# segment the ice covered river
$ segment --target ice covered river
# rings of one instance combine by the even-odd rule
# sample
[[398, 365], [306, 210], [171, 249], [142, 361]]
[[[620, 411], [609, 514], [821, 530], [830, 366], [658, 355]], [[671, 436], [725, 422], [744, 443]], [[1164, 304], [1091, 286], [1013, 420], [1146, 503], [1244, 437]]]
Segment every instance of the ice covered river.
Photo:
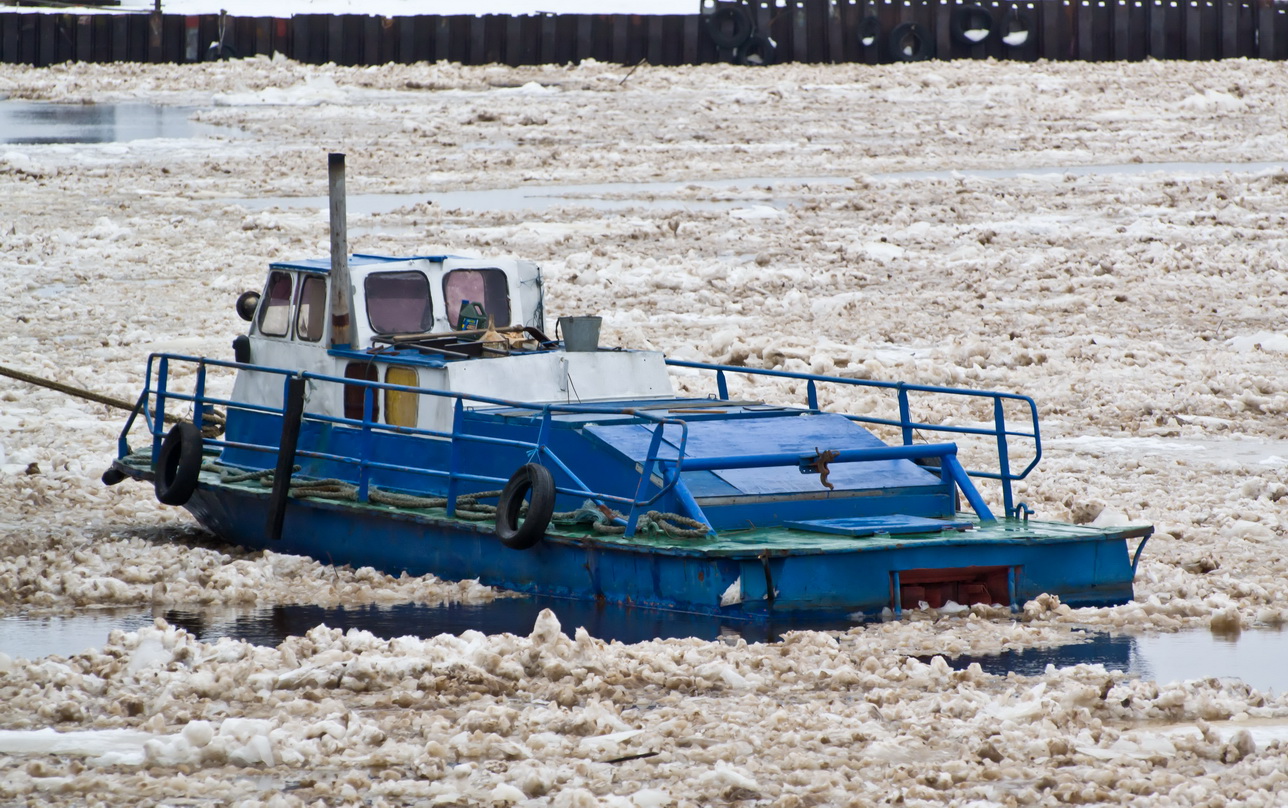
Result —
[[[1142, 557], [1133, 604], [1077, 611], [1044, 597], [1014, 615], [996, 608], [770, 636], [552, 611], [471, 584], [386, 576], [215, 544], [140, 486], [101, 487], [97, 478], [114, 453], [121, 413], [3, 379], [0, 392], [0, 801], [21, 803], [460, 804], [553, 806], [1170, 804], [1280, 806], [1288, 795], [1288, 702], [1278, 666], [1288, 599], [1284, 295], [1288, 295], [1285, 66], [1273, 63], [941, 64], [620, 69], [603, 63], [516, 69], [438, 64], [351, 69], [265, 60], [189, 66], [0, 66], [0, 277], [6, 285], [4, 363], [132, 401], [149, 351], [175, 349], [230, 357], [238, 292], [260, 286], [265, 263], [326, 254], [321, 165], [328, 150], [349, 153], [355, 252], [514, 252], [544, 266], [551, 313], [603, 313], [606, 343], [656, 347], [681, 358], [1026, 392], [1043, 413], [1044, 460], [1019, 493], [1042, 516], [1086, 522], [1150, 521], [1159, 529]], [[41, 123], [46, 102], [72, 105], [74, 119]], [[860, 412], [873, 404], [859, 396], [828, 403]]]

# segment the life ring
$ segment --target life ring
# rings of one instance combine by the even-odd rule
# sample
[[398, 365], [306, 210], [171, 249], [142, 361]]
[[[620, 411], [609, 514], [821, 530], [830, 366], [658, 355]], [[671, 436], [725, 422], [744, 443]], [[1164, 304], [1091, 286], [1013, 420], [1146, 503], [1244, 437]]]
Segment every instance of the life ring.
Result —
[[738, 62], [743, 65], [752, 66], [760, 66], [773, 64], [777, 49], [777, 43], [770, 37], [753, 36], [738, 50]]
[[990, 11], [978, 5], [966, 5], [955, 8], [950, 18], [950, 32], [954, 40], [960, 44], [968, 47], [981, 44], [991, 35], [994, 25], [993, 15]]
[[744, 6], [734, 3], [720, 3], [713, 12], [705, 17], [705, 22], [707, 33], [718, 48], [733, 50], [740, 47], [751, 37], [755, 29], [755, 24], [748, 10]]
[[167, 434], [162, 443], [154, 472], [154, 485], [157, 498], [162, 504], [180, 506], [185, 504], [196, 490], [198, 477], [202, 463], [202, 435], [194, 425], [185, 422], [176, 424]]
[[861, 47], [866, 48], [873, 47], [878, 43], [881, 33], [881, 26], [879, 18], [875, 16], [867, 16], [861, 22], [859, 27], [858, 36], [859, 43]]
[[894, 61], [903, 62], [924, 61], [934, 57], [934, 43], [922, 26], [916, 23], [904, 22], [892, 29], [888, 42], [890, 55]]
[[[495, 534], [508, 547], [521, 550], [533, 547], [544, 535], [553, 515], [555, 500], [555, 486], [553, 476], [547, 468], [534, 463], [529, 463], [516, 470], [503, 489], [497, 506]], [[518, 522], [519, 514], [530, 489], [531, 495], [526, 516], [522, 523]]]

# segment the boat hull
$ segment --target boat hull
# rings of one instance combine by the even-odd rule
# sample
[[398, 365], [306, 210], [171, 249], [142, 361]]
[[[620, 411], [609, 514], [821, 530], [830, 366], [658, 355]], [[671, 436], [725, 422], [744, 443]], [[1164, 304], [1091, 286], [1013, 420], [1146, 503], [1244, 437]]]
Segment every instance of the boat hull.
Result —
[[[216, 475], [206, 474], [185, 506], [202, 525], [226, 541], [247, 548], [305, 555], [329, 564], [373, 567], [388, 574], [435, 575], [448, 580], [478, 579], [481, 583], [511, 591], [706, 614], [741, 620], [819, 619], [878, 614], [916, 605], [923, 590], [933, 606], [936, 592], [943, 596], [943, 580], [988, 583], [991, 601], [1015, 606], [1046, 592], [1073, 606], [1119, 604], [1132, 598], [1133, 565], [1128, 546], [1132, 530], [1099, 530], [1059, 524], [1003, 520], [962, 531], [838, 540], [805, 531], [756, 532], [715, 541], [678, 542], [659, 539], [571, 535], [554, 528], [530, 550], [508, 549], [493, 533], [492, 521], [473, 522], [424, 511], [342, 501], [289, 497], [280, 540], [270, 540], [265, 527], [270, 519], [269, 489], [220, 483]], [[117, 467], [134, 478], [148, 479], [151, 471], [118, 462]]]

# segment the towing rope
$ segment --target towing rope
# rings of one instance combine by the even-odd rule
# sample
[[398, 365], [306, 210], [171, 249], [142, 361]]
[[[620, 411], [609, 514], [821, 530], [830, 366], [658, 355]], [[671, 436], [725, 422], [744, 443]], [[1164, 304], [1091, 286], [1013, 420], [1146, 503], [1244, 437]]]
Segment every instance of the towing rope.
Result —
[[[4, 366], [0, 366], [0, 375], [30, 384], [54, 390], [68, 395], [119, 409], [136, 412], [142, 402], [132, 403], [124, 400], [57, 382]], [[226, 418], [220, 413], [212, 411], [203, 413], [203, 437], [216, 437], [223, 433]], [[191, 420], [182, 416], [167, 414], [164, 419], [166, 423], [179, 423]]]
[[[589, 523], [594, 532], [606, 535], [620, 535], [625, 533], [625, 525], [615, 524], [615, 520], [625, 520], [625, 514], [601, 507], [587, 499], [577, 510], [553, 513], [552, 522], [564, 526]], [[661, 532], [672, 538], [704, 538], [710, 530], [705, 523], [679, 514], [650, 510], [639, 519], [636, 530], [647, 533]], [[295, 497], [358, 501], [358, 489], [356, 485], [337, 479], [319, 479], [291, 483], [290, 494]], [[373, 486], [369, 488], [368, 501], [395, 507], [414, 509], [443, 508], [447, 506], [447, 497], [425, 497], [382, 490]], [[456, 517], [477, 521], [494, 519], [497, 507], [476, 501], [499, 497], [501, 490], [462, 495], [457, 498]], [[219, 474], [222, 483], [257, 481], [267, 487], [272, 487], [275, 470], [270, 469], [251, 472], [231, 472], [214, 464], [207, 464], [203, 469]]]

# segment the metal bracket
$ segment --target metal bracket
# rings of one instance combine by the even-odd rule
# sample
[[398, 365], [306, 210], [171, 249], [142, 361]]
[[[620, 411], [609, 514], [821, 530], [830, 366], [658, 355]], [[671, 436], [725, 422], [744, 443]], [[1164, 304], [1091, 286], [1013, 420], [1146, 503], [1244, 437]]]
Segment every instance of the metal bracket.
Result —
[[832, 450], [821, 450], [816, 449], [816, 454], [812, 456], [802, 456], [798, 462], [798, 468], [801, 474], [819, 474], [821, 484], [830, 490], [834, 490], [834, 485], [828, 481], [830, 470], [829, 464], [839, 456], [839, 452]]

